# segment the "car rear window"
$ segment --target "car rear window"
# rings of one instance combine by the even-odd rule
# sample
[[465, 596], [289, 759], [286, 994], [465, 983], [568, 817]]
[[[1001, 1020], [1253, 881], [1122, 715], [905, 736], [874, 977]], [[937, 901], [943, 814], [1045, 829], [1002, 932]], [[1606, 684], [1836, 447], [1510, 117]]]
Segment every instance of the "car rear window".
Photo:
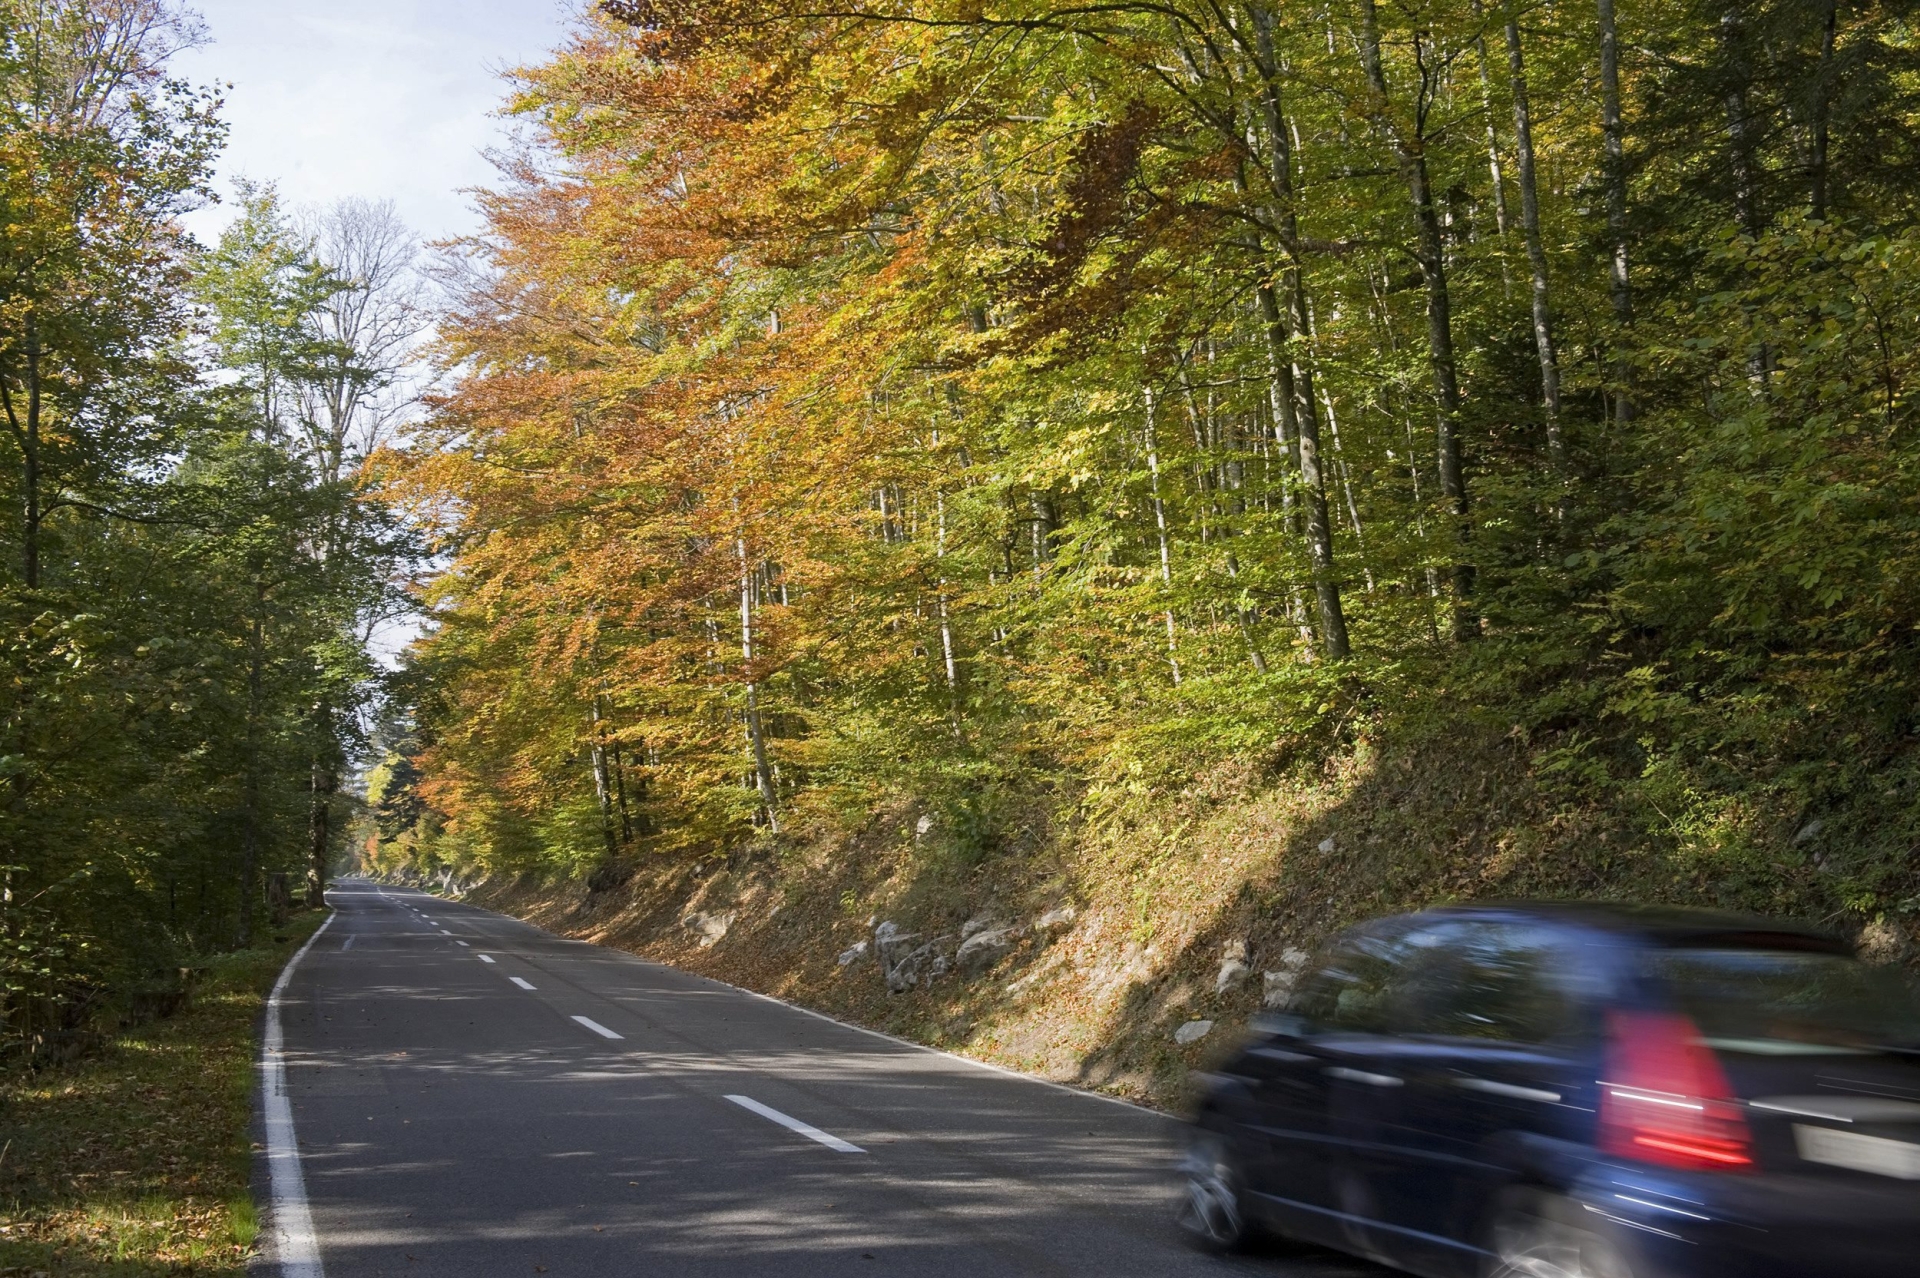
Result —
[[1719, 1050], [1768, 1055], [1839, 1054], [1920, 1047], [1920, 1013], [1911, 986], [1896, 972], [1869, 966], [1851, 958], [1826, 953], [1727, 948], [1657, 951], [1648, 961], [1710, 1045]]

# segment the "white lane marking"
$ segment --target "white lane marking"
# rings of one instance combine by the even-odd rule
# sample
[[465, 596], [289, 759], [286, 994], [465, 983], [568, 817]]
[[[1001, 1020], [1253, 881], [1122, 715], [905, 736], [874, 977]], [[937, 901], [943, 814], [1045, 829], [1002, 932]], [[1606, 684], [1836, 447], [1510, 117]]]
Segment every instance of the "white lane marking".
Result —
[[573, 1015], [571, 1019], [599, 1035], [610, 1040], [621, 1040], [623, 1036], [582, 1015]]
[[274, 1252], [282, 1278], [325, 1278], [305, 1186], [290, 1102], [286, 1089], [284, 1037], [281, 1016], [282, 998], [297, 965], [336, 916], [331, 913], [284, 966], [268, 998], [260, 1068], [271, 1197], [270, 1222]]
[[482, 962], [490, 964], [494, 963], [495, 961], [492, 957], [486, 954], [481, 954], [477, 956]]
[[509, 978], [512, 983], [525, 990], [533, 991], [536, 987], [521, 977], [513, 976]]
[[469, 943], [463, 940], [456, 940], [456, 944], [462, 947], [470, 948]]
[[828, 1133], [743, 1095], [727, 1094], [726, 1099], [805, 1137], [842, 1153], [865, 1153], [862, 1148]]
[[356, 937], [349, 935], [344, 941], [340, 948], [343, 951], [350, 949]]

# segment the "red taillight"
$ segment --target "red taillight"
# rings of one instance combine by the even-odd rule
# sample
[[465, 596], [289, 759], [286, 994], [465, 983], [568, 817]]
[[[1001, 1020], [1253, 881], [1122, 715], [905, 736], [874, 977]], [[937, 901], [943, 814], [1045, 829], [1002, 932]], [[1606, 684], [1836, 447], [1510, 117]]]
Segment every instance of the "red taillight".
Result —
[[1715, 1055], [1690, 1019], [1676, 1014], [1627, 1012], [1611, 1014], [1607, 1073], [1601, 1082], [1599, 1144], [1603, 1151], [1661, 1165], [1692, 1170], [1743, 1170], [1753, 1168], [1751, 1141], [1746, 1121]]

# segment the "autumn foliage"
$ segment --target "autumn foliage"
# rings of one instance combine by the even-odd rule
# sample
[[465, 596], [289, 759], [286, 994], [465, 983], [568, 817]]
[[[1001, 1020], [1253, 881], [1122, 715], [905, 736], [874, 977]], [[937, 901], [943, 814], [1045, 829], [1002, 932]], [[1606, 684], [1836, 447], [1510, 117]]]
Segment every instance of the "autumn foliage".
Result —
[[[382, 785], [388, 863], [591, 870], [652, 850], [701, 849], [913, 795], [990, 846], [1007, 804], [1038, 789], [1122, 804], [1230, 758], [1276, 777], [1378, 731], [1441, 734], [1469, 719], [1511, 728], [1590, 787], [1661, 788], [1704, 831], [1753, 794], [1794, 812], [1865, 783], [1807, 769], [1851, 739], [1850, 768], [1903, 760], [1915, 670], [1913, 376], [1920, 297], [1913, 6], [1784, 0], [1545, 7], [1446, 0], [1214, 5], [678, 0], [604, 4], [548, 63], [521, 72], [512, 104], [531, 136], [484, 201], [487, 230], [457, 249], [442, 355], [458, 381], [401, 464], [396, 489], [444, 538], [433, 632], [417, 651], [414, 731]], [[1904, 870], [1861, 868], [1862, 900], [1892, 900]]]

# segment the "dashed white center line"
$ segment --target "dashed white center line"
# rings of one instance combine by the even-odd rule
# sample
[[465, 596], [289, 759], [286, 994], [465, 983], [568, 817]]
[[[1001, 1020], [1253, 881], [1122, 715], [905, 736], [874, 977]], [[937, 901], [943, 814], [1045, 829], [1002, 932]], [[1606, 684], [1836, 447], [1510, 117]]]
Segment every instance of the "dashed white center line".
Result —
[[343, 951], [351, 948], [355, 937], [350, 935], [344, 941], [341, 947]]
[[537, 988], [526, 980], [517, 976], [513, 976], [509, 978], [511, 982], [522, 989], [531, 991]]
[[573, 1015], [571, 1019], [606, 1039], [619, 1040], [624, 1037], [589, 1018], [581, 1015]]
[[469, 943], [462, 940], [456, 940], [456, 944], [462, 947], [470, 948]]
[[865, 1153], [862, 1148], [828, 1133], [743, 1095], [727, 1094], [726, 1099], [805, 1137], [842, 1153]]
[[494, 963], [495, 961], [492, 957], [486, 954], [481, 954], [477, 956], [482, 962], [490, 964]]

